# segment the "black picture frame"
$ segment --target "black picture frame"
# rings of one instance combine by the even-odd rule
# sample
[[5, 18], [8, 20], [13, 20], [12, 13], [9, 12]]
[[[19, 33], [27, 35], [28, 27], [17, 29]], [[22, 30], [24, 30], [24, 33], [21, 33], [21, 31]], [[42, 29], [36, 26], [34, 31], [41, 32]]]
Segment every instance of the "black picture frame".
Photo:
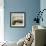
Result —
[[15, 28], [22, 28], [26, 26], [26, 13], [24, 12], [10, 12], [10, 27]]

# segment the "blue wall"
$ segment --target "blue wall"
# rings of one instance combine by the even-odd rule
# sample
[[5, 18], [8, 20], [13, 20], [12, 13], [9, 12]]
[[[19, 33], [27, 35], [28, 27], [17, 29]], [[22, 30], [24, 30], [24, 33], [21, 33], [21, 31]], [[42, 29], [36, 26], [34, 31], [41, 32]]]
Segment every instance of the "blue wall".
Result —
[[[5, 40], [10, 41], [17, 41], [21, 38], [25, 36], [28, 32], [32, 30], [32, 24], [34, 17], [38, 16], [35, 14], [38, 10], [39, 12], [40, 6], [40, 0], [4, 0], [4, 18], [5, 16], [4, 21], [4, 29], [5, 27], [4, 32], [4, 34], [5, 38], [4, 36]], [[11, 10], [13, 12], [26, 12], [26, 16], [25, 14], [26, 18], [26, 24], [25, 28], [11, 28], [10, 25], [10, 14]]]
[[[44, 11], [42, 16], [43, 18], [43, 23], [41, 20], [40, 25], [41, 25], [46, 27], [46, 11]], [[43, 11], [41, 10], [46, 9], [46, 0], [41, 0], [40, 3], [40, 10]]]

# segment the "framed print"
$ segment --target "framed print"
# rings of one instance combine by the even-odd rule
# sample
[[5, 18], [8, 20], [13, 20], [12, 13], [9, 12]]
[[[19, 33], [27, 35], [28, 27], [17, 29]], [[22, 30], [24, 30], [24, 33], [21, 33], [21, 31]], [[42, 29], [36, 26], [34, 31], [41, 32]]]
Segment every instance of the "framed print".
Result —
[[10, 26], [13, 27], [25, 27], [25, 12], [10, 12]]

